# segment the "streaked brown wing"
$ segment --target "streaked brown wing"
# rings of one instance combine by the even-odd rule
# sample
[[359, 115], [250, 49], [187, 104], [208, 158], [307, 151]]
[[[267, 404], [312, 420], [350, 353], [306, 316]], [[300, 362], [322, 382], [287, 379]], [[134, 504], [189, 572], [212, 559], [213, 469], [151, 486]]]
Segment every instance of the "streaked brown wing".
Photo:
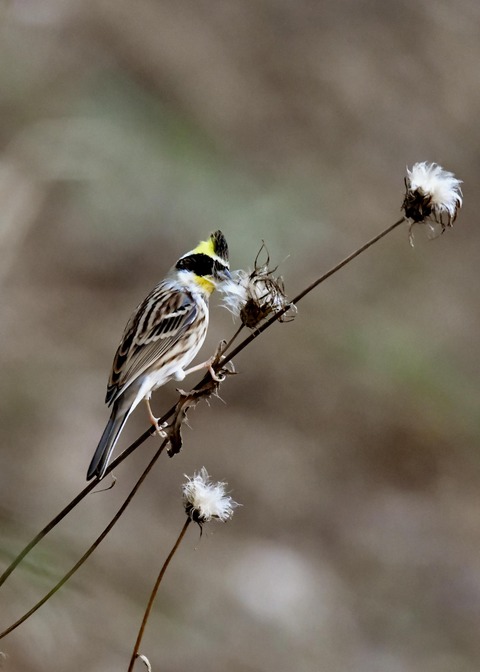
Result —
[[169, 283], [162, 282], [151, 292], [133, 314], [126, 326], [122, 340], [115, 356], [107, 388], [106, 402], [109, 406], [118, 395], [176, 343], [196, 317], [198, 310], [193, 298], [186, 293], [172, 289]]

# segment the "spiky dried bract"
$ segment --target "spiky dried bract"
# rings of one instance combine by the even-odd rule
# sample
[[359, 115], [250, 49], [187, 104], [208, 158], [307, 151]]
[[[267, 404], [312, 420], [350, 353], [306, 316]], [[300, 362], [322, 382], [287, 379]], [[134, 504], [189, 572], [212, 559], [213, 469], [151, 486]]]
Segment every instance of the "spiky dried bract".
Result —
[[220, 289], [224, 295], [223, 304], [236, 316], [240, 316], [243, 324], [251, 329], [255, 329], [263, 320], [287, 307], [291, 307], [290, 316], [281, 315], [279, 319], [283, 321], [294, 318], [292, 314], [297, 309], [288, 301], [285, 291], [283, 280], [280, 276], [274, 277], [275, 269], [269, 269], [269, 257], [267, 252], [266, 264], [258, 264], [258, 257], [265, 248], [263, 244], [255, 261], [254, 270], [250, 272], [240, 270], [232, 272], [232, 279], [222, 284]]
[[414, 164], [411, 170], [407, 168], [407, 176], [405, 180], [406, 192], [402, 208], [407, 218], [413, 223], [423, 223], [427, 221], [434, 221], [441, 225], [442, 231], [448, 226], [452, 226], [456, 218], [458, 209], [462, 206], [463, 196], [460, 186], [461, 182], [450, 172], [435, 163], [422, 162]]
[[226, 494], [226, 483], [222, 482], [213, 483], [205, 467], [201, 467], [203, 468], [191, 478], [187, 476], [187, 481], [183, 486], [183, 495], [185, 511], [190, 518], [195, 522], [201, 525], [214, 519], [224, 522], [230, 519], [233, 515], [234, 510], [239, 504]]
[[235, 374], [235, 370], [232, 362], [227, 363], [225, 367], [217, 368], [217, 364], [221, 362], [226, 343], [225, 341], [221, 341], [218, 346], [215, 354], [211, 360], [212, 367], [216, 369], [216, 378], [208, 377], [203, 384], [197, 386], [188, 392], [178, 389], [180, 396], [175, 408], [173, 419], [169, 425], [164, 429], [169, 441], [170, 445], [167, 451], [169, 456], [172, 457], [180, 452], [183, 446], [182, 429], [183, 423], [187, 422], [187, 414], [190, 408], [195, 408], [198, 403], [203, 399], [208, 402], [209, 398], [213, 395], [218, 396], [218, 392], [220, 384], [227, 376]]
[[[244, 325], [252, 329], [256, 327], [265, 319], [273, 314], [278, 312], [289, 305], [284, 289], [283, 279], [280, 277], [274, 278], [267, 266], [263, 266], [254, 270], [245, 280], [247, 284], [247, 301], [240, 311], [240, 317]], [[279, 320], [284, 321], [286, 316], [281, 316]]]

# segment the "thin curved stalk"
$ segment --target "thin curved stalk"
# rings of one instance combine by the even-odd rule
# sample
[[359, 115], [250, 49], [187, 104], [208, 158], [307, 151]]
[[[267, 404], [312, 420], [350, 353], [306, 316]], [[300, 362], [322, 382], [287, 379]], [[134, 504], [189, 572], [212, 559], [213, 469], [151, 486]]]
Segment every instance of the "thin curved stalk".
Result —
[[[64, 518], [87, 496], [98, 484], [99, 480], [96, 479], [92, 481], [34, 537], [6, 569], [0, 577], [0, 586], [1, 586], [29, 552]], [[156, 430], [152, 426], [126, 449], [114, 460], [110, 464], [105, 473], [108, 474], [140, 445]], [[173, 412], [173, 408], [161, 418], [161, 422], [165, 422]]]
[[124, 512], [148, 474], [163, 451], [167, 442], [165, 439], [137, 481], [127, 497], [115, 515], [99, 536], [71, 569], [50, 591], [27, 612], [10, 626], [0, 633], [0, 640], [23, 623], [32, 615], [62, 587], [89, 557], [100, 544], [116, 523]]
[[132, 672], [136, 660], [149, 616], [159, 588], [160, 584], [167, 569], [185, 534], [188, 527], [191, 522], [191, 518], [187, 517], [187, 518], [177, 539], [162, 567], [160, 571], [151, 593], [137, 637], [131, 657], [127, 672]]
[[257, 328], [247, 337], [232, 351], [226, 356], [216, 368], [223, 366], [236, 356], [256, 338], [287, 312], [291, 309], [291, 304], [295, 305], [315, 288], [357, 257], [405, 221], [405, 217], [403, 217], [382, 231], [362, 246], [346, 257], [324, 274], [318, 278], [293, 298], [291, 302], [273, 315], [265, 322], [261, 326]]

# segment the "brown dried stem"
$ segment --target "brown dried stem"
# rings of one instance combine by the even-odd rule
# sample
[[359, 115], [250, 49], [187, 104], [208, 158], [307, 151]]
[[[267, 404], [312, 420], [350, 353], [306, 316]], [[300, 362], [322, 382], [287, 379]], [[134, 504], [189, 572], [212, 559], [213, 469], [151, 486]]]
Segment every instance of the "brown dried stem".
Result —
[[127, 497], [113, 518], [92, 545], [88, 549], [71, 569], [50, 591], [27, 612], [10, 626], [0, 633], [0, 639], [10, 633], [23, 623], [57, 592], [81, 566], [101, 543], [119, 519], [133, 498], [148, 474], [163, 451], [168, 441], [164, 440], [137, 481]]
[[156, 597], [160, 584], [167, 569], [185, 534], [188, 527], [193, 520], [188, 516], [177, 539], [162, 567], [152, 590], [137, 637], [132, 654], [127, 672], [132, 672], [139, 650], [148, 619]]

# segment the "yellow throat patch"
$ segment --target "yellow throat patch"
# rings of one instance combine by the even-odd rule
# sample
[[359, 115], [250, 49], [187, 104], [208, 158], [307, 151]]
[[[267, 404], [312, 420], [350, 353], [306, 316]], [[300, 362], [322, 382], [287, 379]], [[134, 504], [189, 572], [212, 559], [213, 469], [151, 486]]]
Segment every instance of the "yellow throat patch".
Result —
[[212, 293], [215, 289], [215, 284], [210, 281], [204, 277], [199, 276], [195, 275], [194, 283], [197, 285], [208, 295], [212, 294]]

